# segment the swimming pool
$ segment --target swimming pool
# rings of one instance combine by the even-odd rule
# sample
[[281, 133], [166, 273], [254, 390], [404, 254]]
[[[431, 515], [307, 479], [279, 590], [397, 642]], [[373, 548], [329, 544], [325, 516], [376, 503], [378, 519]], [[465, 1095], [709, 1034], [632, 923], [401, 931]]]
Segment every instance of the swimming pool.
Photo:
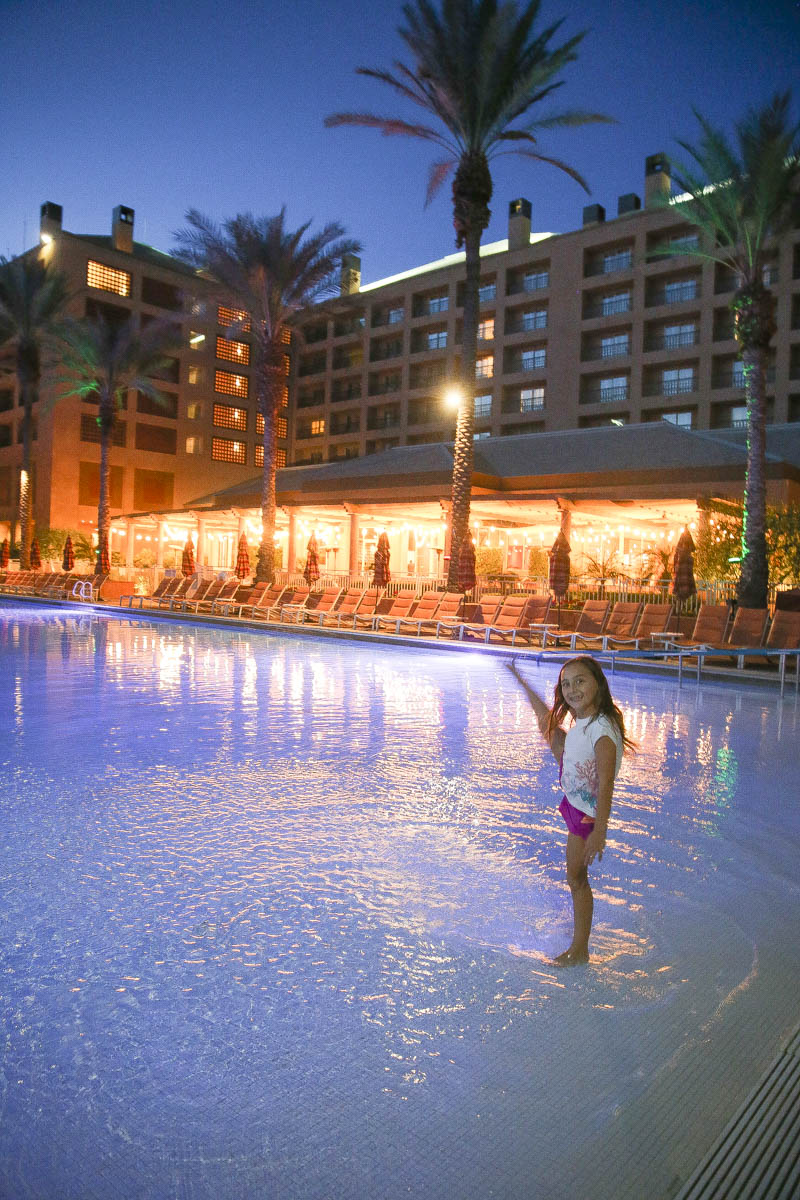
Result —
[[[236, 1198], [492, 1197], [661, 1196], [686, 1176], [797, 1022], [799, 894], [795, 856], [799, 828], [798, 699], [708, 684], [677, 689], [668, 681], [617, 674], [613, 689], [641, 750], [624, 765], [616, 790], [610, 849], [594, 876], [596, 907], [591, 967], [558, 973], [546, 959], [569, 941], [570, 918], [554, 767], [533, 732], [526, 702], [496, 658], [83, 613], [0, 602], [3, 939], [0, 962], [5, 1049], [0, 1087], [0, 1194], [17, 1197]], [[529, 666], [532, 678], [549, 691], [557, 668]]]

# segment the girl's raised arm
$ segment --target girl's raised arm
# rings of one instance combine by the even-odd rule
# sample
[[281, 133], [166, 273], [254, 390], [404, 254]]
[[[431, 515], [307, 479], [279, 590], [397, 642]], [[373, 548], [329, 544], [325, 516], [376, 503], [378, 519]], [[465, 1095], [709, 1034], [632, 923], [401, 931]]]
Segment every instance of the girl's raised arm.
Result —
[[513, 660], [506, 666], [525, 692], [534, 711], [540, 733], [547, 740], [556, 759], [560, 760], [564, 748], [565, 732], [560, 726], [548, 737], [548, 726], [550, 714], [549, 708], [543, 699], [528, 683], [516, 667], [516, 662]]

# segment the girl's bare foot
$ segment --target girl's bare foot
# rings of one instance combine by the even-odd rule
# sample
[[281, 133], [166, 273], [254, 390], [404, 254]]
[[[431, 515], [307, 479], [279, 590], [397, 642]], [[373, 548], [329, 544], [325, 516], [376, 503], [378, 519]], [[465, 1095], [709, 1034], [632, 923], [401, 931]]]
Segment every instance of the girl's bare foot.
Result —
[[557, 956], [553, 960], [553, 964], [559, 967], [569, 967], [588, 964], [589, 958], [588, 950], [577, 950], [571, 946], [569, 948]]

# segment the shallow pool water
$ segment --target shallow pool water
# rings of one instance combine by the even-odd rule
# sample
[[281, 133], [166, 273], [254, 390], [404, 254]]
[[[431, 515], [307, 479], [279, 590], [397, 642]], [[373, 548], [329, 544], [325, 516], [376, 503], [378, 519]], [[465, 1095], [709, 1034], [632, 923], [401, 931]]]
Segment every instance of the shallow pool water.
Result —
[[[640, 751], [626, 760], [616, 788], [609, 850], [594, 874], [594, 957], [589, 968], [558, 972], [548, 960], [569, 942], [572, 910], [563, 880], [564, 829], [557, 813], [556, 767], [537, 735], [526, 700], [496, 657], [82, 613], [0, 603], [2, 929], [0, 987], [5, 1042], [0, 1087], [0, 1197], [197, 1198], [535, 1197], [667, 1195], [689, 1171], [798, 1020], [798, 704], [795, 695], [616, 675], [612, 686]], [[533, 684], [550, 695], [557, 667], [529, 664]], [[649, 1146], [646, 1169], [635, 1142], [639, 1127]]]

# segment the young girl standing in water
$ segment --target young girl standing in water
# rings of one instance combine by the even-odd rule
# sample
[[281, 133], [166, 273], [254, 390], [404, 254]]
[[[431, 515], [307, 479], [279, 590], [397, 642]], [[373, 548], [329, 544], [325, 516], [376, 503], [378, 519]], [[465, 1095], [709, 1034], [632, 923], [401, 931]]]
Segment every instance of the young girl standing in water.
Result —
[[[593, 909], [593, 896], [586, 871], [596, 857], [601, 860], [605, 848], [614, 784], [624, 750], [633, 748], [633, 743], [626, 737], [622, 713], [613, 701], [605, 675], [595, 659], [581, 655], [563, 665], [557, 682], [552, 710], [520, 674], [513, 660], [508, 667], [525, 691], [534, 710], [539, 728], [560, 765], [560, 784], [564, 792], [559, 808], [567, 826], [566, 873], [572, 896], [574, 924], [572, 944], [553, 960], [558, 966], [573, 966], [588, 963]], [[573, 717], [569, 729], [565, 730], [561, 724], [568, 713]]]

